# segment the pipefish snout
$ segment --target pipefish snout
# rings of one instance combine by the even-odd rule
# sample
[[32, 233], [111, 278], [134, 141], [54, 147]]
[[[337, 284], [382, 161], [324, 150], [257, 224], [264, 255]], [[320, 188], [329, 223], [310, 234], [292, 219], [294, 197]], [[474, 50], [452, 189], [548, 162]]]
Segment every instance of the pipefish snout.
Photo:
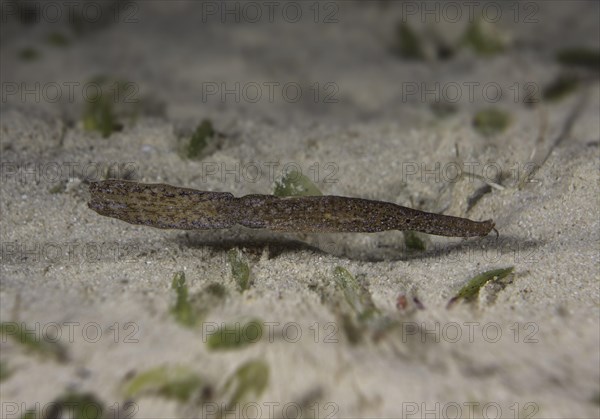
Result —
[[107, 180], [90, 183], [91, 199], [87, 206], [101, 215], [119, 219], [130, 223], [165, 229], [221, 229], [240, 225], [250, 228], [258, 228], [284, 232], [323, 233], [346, 232], [377, 232], [391, 230], [409, 230], [450, 237], [467, 237], [486, 236], [493, 230], [497, 232], [493, 220], [475, 221], [469, 219], [426, 212], [405, 207], [388, 202], [328, 195], [324, 196], [280, 197], [269, 195], [247, 195], [238, 198], [227, 192], [208, 192], [162, 184], [147, 184], [118, 180]]

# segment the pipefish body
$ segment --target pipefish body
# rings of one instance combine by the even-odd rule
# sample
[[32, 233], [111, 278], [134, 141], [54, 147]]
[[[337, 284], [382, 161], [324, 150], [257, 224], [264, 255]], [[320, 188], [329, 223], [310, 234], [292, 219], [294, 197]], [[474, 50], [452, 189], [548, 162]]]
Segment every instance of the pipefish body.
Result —
[[426, 212], [405, 207], [388, 202], [328, 195], [324, 196], [281, 197], [255, 194], [238, 197], [226, 192], [210, 192], [161, 184], [148, 184], [119, 180], [107, 180], [90, 183], [91, 199], [87, 205], [99, 214], [135, 224], [164, 229], [222, 229], [240, 225], [251, 228], [285, 232], [320, 233], [351, 232], [377, 232], [391, 230], [410, 230], [436, 235], [454, 237], [471, 237], [488, 235], [495, 225], [492, 220], [474, 221], [469, 219]]

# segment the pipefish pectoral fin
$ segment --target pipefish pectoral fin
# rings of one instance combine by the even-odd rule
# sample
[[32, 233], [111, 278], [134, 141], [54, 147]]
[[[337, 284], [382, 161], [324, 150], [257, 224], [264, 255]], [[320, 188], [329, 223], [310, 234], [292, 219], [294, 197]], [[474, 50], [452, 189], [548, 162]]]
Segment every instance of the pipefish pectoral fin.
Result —
[[87, 206], [99, 214], [105, 216], [119, 219], [129, 223], [167, 229], [216, 229], [232, 227], [236, 222], [230, 213], [231, 203], [236, 199], [232, 194], [223, 192], [208, 192], [162, 184], [143, 184], [135, 182], [116, 180], [106, 180], [98, 182], [91, 182], [90, 187], [91, 199]]

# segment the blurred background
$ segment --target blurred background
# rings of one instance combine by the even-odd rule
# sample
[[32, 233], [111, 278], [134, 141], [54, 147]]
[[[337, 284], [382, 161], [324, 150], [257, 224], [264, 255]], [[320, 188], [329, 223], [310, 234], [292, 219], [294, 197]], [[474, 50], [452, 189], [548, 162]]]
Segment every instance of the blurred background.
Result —
[[245, 118], [277, 125], [323, 123], [340, 125], [358, 121], [390, 120], [409, 125], [428, 119], [424, 107], [434, 114], [449, 113], [457, 108], [490, 105], [511, 107], [541, 101], [547, 88], [559, 83], [567, 92], [580, 81], [586, 51], [593, 53], [588, 62], [594, 71], [594, 53], [598, 48], [597, 1], [543, 2], [465, 2], [359, 1], [329, 2], [100, 1], [52, 2], [3, 0], [2, 5], [2, 109], [20, 108], [62, 119], [71, 125], [83, 122], [95, 111], [88, 104], [102, 91], [119, 126], [132, 118], [160, 118], [191, 124], [204, 117], [219, 121]]

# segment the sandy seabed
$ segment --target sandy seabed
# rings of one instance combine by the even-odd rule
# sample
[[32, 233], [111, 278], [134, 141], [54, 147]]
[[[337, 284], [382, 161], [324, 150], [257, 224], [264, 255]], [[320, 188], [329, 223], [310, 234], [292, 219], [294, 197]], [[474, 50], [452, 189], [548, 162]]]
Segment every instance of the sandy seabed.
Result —
[[[600, 92], [597, 74], [563, 100], [532, 107], [515, 100], [509, 87], [531, 81], [544, 85], [562, 71], [552, 54], [557, 48], [583, 44], [598, 50], [598, 5], [592, 2], [540, 3], [538, 24], [506, 23], [513, 48], [486, 60], [466, 51], [446, 62], [403, 61], [387, 48], [400, 12], [393, 6], [339, 4], [339, 23], [316, 26], [313, 21], [223, 25], [218, 20], [199, 25], [198, 7], [184, 2], [169, 8], [158, 2], [140, 6], [135, 24], [118, 23], [86, 32], [62, 49], [42, 44], [51, 25], [38, 24], [17, 37], [14, 22], [4, 28], [1, 68], [3, 84], [84, 82], [99, 74], [136, 81], [140, 96], [165, 104], [158, 112], [144, 111], [108, 138], [85, 130], [80, 117], [84, 99], [52, 101], [16, 94], [2, 100], [0, 127], [2, 157], [0, 315], [3, 323], [1, 401], [2, 417], [19, 417], [28, 408], [43, 409], [67, 392], [90, 393], [109, 411], [125, 417], [216, 417], [218, 408], [228, 408], [232, 417], [360, 417], [464, 417], [591, 418], [600, 416], [599, 122]], [[467, 240], [421, 235], [426, 251], [407, 250], [402, 232], [367, 234], [282, 234], [238, 228], [208, 231], [155, 230], [100, 216], [87, 208], [88, 182], [109, 173], [151, 183], [161, 183], [236, 194], [272, 193], [274, 182], [291, 168], [299, 169], [326, 194], [370, 198], [477, 220], [494, 219], [501, 236]], [[497, 83], [506, 93], [494, 104], [482, 97], [461, 101], [452, 114], [442, 118], [409, 89], [423, 82], [465, 86], [474, 80]], [[136, 394], [127, 406], [126, 380], [159, 366], [176, 367], [201, 378], [203, 384], [184, 402], [150, 390]], [[208, 339], [223, 324], [244, 325], [253, 318], [263, 323], [261, 339], [240, 349], [210, 350]], [[357, 278], [377, 309], [371, 320], [358, 320], [334, 281], [338, 266]], [[211, 119], [222, 140], [201, 160], [182, 158], [181, 145], [203, 118]], [[190, 295], [205, 312], [193, 328], [178, 323], [172, 312], [176, 297], [170, 283], [183, 270]], [[448, 301], [476, 274], [505, 267], [515, 267], [508, 279], [483, 286], [476, 300], [447, 308]], [[249, 361], [265, 366], [268, 379], [262, 391], [251, 390], [236, 401], [227, 382]], [[473, 114], [492, 105], [508, 111], [511, 123], [504, 132], [485, 137], [472, 127]], [[250, 88], [293, 81], [305, 89], [302, 101], [283, 97], [252, 102]], [[231, 272], [230, 249], [236, 249], [250, 268], [251, 288], [241, 293]], [[61, 352], [41, 355], [14, 340], [16, 326], [27, 329], [38, 345], [55, 339]], [[23, 46], [40, 44], [41, 57], [32, 62], [15, 59]], [[228, 294], [222, 299], [206, 299], [207, 285], [221, 283]], [[242, 88], [224, 101], [207, 89], [234, 88], [237, 81]], [[338, 101], [313, 100], [314, 87]]]

